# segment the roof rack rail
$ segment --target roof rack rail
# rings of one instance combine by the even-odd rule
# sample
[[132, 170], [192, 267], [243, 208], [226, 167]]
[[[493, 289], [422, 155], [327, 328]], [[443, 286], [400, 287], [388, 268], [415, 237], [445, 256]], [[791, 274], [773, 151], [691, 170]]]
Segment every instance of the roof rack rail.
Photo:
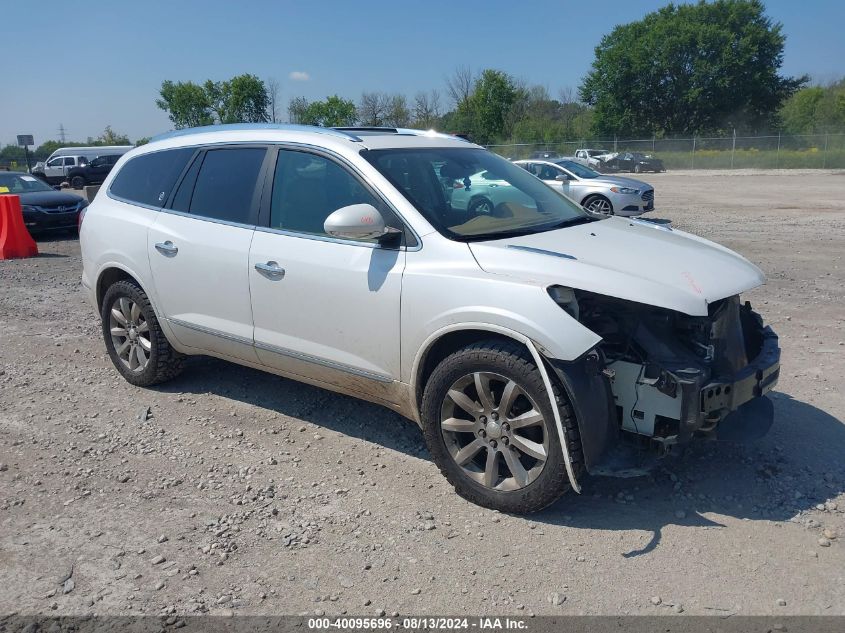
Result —
[[295, 124], [255, 123], [236, 123], [234, 124], [220, 124], [175, 130], [158, 135], [150, 139], [150, 142], [208, 132], [223, 131], [277, 130], [282, 131], [298, 131], [325, 134], [361, 143], [361, 138], [345, 129]]
[[399, 132], [399, 129], [394, 127], [372, 126], [341, 126], [339, 127], [333, 127], [334, 130], [345, 132], [370, 132], [391, 133], [395, 134]]
[[448, 138], [470, 142], [469, 140], [459, 135], [438, 132], [432, 129], [426, 130], [396, 127], [362, 126], [350, 126], [348, 127], [334, 127], [335, 130], [352, 133], [358, 132], [362, 135], [390, 134], [420, 136], [424, 136], [438, 138]]

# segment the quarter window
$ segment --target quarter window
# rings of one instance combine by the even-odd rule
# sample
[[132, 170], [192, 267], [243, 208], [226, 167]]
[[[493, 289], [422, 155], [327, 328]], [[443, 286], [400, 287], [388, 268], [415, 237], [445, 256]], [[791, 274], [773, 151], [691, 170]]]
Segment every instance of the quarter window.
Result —
[[[189, 212], [199, 216], [222, 221], [252, 224], [253, 210], [253, 200], [259, 175], [266, 152], [265, 148], [228, 148], [211, 150], [206, 153], [202, 161], [190, 201]], [[179, 191], [180, 204], [185, 204]]]
[[144, 154], [128, 161], [120, 170], [111, 184], [109, 191], [112, 195], [137, 203], [155, 207], [162, 207], [177, 179], [195, 150], [191, 148], [181, 148]]
[[318, 155], [292, 150], [280, 150], [275, 171], [270, 218], [271, 228], [325, 236], [324, 223], [327, 217], [336, 210], [349, 205], [367, 203], [379, 209], [389, 224], [391, 219], [383, 205], [348, 171], [333, 161]]

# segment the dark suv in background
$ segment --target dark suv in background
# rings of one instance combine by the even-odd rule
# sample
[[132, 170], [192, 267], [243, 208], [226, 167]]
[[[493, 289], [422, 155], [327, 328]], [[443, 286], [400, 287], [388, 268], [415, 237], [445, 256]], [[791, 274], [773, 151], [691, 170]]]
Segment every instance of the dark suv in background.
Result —
[[68, 171], [66, 178], [73, 189], [82, 189], [84, 186], [92, 184], [101, 184], [122, 155], [114, 154], [116, 155], [108, 155], [98, 156], [87, 164], [74, 167]]

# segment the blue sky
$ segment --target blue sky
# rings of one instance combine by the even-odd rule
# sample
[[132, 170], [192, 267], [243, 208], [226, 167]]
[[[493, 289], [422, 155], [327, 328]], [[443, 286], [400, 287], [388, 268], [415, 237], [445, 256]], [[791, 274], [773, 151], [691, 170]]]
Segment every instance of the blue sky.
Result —
[[[438, 88], [445, 103], [444, 77], [458, 65], [501, 69], [534, 84], [546, 85], [554, 96], [562, 86], [575, 88], [589, 68], [596, 43], [617, 24], [632, 21], [668, 3], [664, 0], [551, 0], [543, 3], [508, 0], [459, 1], [271, 0], [167, 0], [86, 3], [72, 11], [65, 0], [20, 0], [3, 6], [5, 74], [0, 99], [0, 144], [12, 143], [17, 133], [33, 133], [37, 144], [56, 137], [61, 122], [72, 140], [99, 135], [106, 124], [134, 139], [170, 129], [166, 114], [154, 105], [162, 80], [220, 80], [245, 72], [279, 79], [283, 103], [298, 94], [314, 100], [335, 93], [357, 101], [362, 91], [414, 92]], [[844, 0], [767, 0], [768, 16], [783, 23], [787, 38], [783, 74], [808, 74], [823, 82], [845, 76]]]

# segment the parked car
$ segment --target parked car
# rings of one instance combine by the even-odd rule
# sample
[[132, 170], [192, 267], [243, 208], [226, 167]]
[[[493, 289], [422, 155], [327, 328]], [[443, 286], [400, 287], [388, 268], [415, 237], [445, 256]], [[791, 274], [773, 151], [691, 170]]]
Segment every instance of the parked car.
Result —
[[[322, 128], [254, 124], [210, 127], [169, 133], [122, 157], [81, 220], [82, 281], [102, 321], [103, 342], [117, 371], [131, 384], [145, 387], [174, 378], [182, 371], [186, 355], [206, 354], [382, 404], [419, 423], [436, 465], [460, 494], [475, 503], [507, 512], [531, 512], [545, 507], [570, 488], [579, 491], [585, 472], [607, 472], [624, 434], [663, 454], [701, 434], [713, 436], [723, 424], [734, 430], [748, 422], [771, 424], [773, 408], [764, 396], [778, 381], [778, 338], [739, 294], [765, 282], [761, 271], [739, 255], [699, 237], [639, 220], [596, 217], [513, 163], [459, 138], [393, 131], [360, 133]], [[503, 191], [492, 209], [464, 204], [466, 191], [482, 184]], [[446, 196], [449, 182], [463, 187]]]
[[608, 154], [607, 150], [599, 149], [577, 149], [572, 160], [585, 166], [597, 171], [601, 171], [603, 162], [602, 157]]
[[485, 170], [465, 178], [451, 178], [447, 171], [449, 164], [440, 167], [439, 175], [445, 186], [445, 191], [450, 207], [453, 211], [465, 210], [470, 213], [481, 215], [492, 214], [499, 205], [513, 203], [528, 206], [533, 206], [533, 200], [518, 189], [511, 186], [499, 176]]
[[67, 180], [67, 175], [70, 170], [87, 164], [89, 160], [88, 156], [80, 155], [66, 155], [56, 157], [48, 160], [41, 168], [36, 167], [32, 170], [32, 174], [50, 184], [59, 184]]
[[99, 184], [103, 182], [105, 178], [122, 155], [115, 154], [98, 156], [90, 162], [84, 165], [71, 168], [66, 175], [66, 179], [74, 189], [82, 189], [85, 185]]
[[78, 219], [81, 211], [89, 205], [83, 197], [65, 192], [57, 191], [41, 180], [29, 174], [17, 172], [1, 172], [0, 177], [0, 195], [11, 194], [20, 196], [24, 224], [31, 233], [50, 230], [75, 229], [78, 225]]
[[618, 171], [625, 171], [639, 173], [647, 171], [654, 172], [662, 172], [666, 171], [663, 163], [661, 160], [650, 155], [639, 152], [623, 152], [607, 158], [602, 165], [603, 169]]
[[514, 161], [519, 165], [591, 212], [606, 215], [637, 216], [654, 209], [654, 190], [652, 186], [641, 181], [628, 178], [601, 174], [572, 160], [548, 161], [525, 161]]
[[[36, 163], [30, 172], [51, 184], [58, 184], [65, 181], [69, 170], [75, 167], [83, 165], [89, 162], [99, 155], [112, 154], [122, 155], [135, 147], [128, 145], [113, 146], [64, 147], [56, 149], [45, 161]], [[68, 158], [74, 160], [62, 160]]]

